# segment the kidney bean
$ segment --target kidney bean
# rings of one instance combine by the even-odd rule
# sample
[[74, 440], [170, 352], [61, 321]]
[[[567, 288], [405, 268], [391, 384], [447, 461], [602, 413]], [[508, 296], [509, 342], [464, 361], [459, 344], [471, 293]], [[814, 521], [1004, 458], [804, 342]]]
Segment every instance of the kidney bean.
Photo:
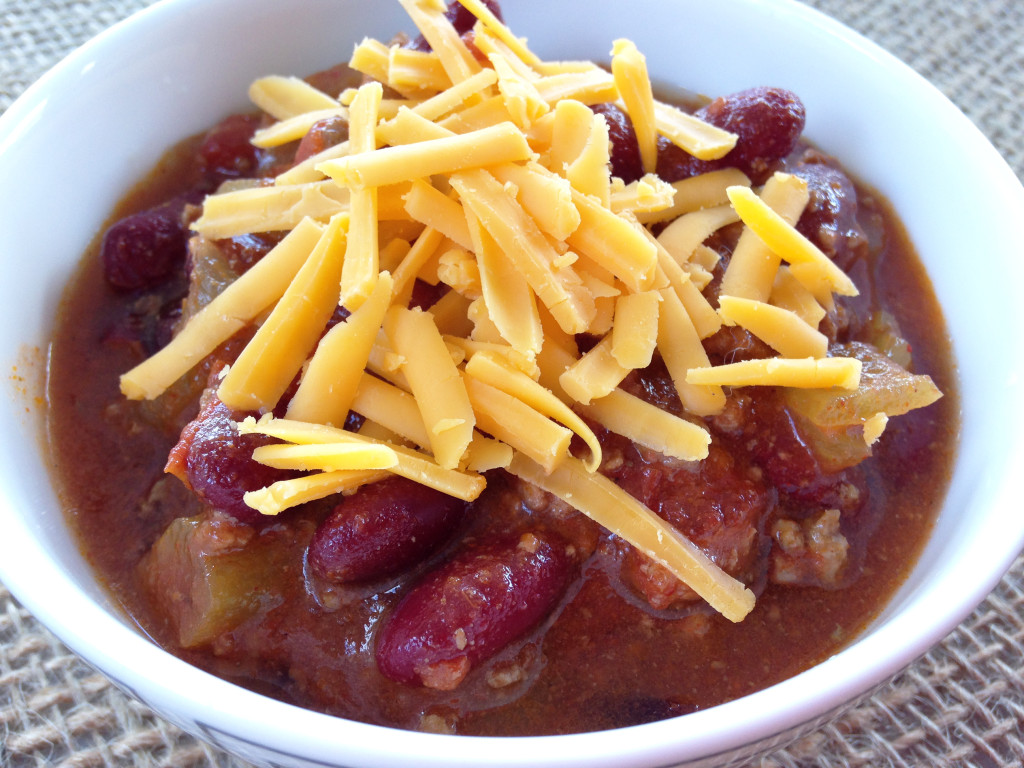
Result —
[[858, 257], [866, 256], [868, 249], [868, 240], [858, 220], [858, 198], [854, 184], [844, 172], [826, 163], [824, 155], [811, 151], [793, 169], [793, 173], [805, 179], [808, 184], [809, 202], [797, 224], [797, 229], [811, 240], [842, 269], [847, 270]]
[[202, 172], [209, 182], [216, 184], [227, 179], [255, 176], [260, 166], [260, 152], [250, 141], [262, 122], [262, 117], [257, 114], [237, 114], [228, 117], [212, 128], [205, 136], [198, 152]]
[[788, 90], [769, 87], [757, 87], [718, 98], [697, 111], [696, 116], [711, 124], [738, 135], [736, 146], [725, 156], [717, 160], [701, 161], [664, 139], [659, 142], [658, 173], [667, 181], [675, 181], [705, 172], [726, 167], [735, 167], [747, 174], [755, 184], [762, 184], [778, 167], [780, 162], [794, 150], [805, 125], [805, 109], [798, 97]]
[[419, 562], [447, 539], [461, 518], [465, 502], [402, 477], [395, 477], [364, 487], [338, 504], [315, 532], [308, 549], [308, 561], [315, 574], [327, 580], [340, 583], [378, 579], [406, 569]]
[[611, 170], [613, 175], [618, 177], [628, 184], [643, 177], [643, 166], [635, 130], [629, 117], [618, 105], [611, 103], [603, 103], [592, 106], [593, 112], [604, 116], [608, 124], [611, 147]]
[[390, 679], [412, 685], [420, 685], [441, 690], [451, 690], [459, 685], [471, 668], [530, 631], [553, 610], [566, 591], [573, 572], [573, 560], [564, 541], [555, 535], [533, 532], [473, 547], [436, 569], [408, 591], [379, 630], [375, 655], [379, 670]]
[[297, 164], [319, 153], [348, 139], [348, 122], [339, 115], [322, 119], [314, 123], [306, 134], [301, 140], [295, 154], [294, 162]]
[[263, 520], [260, 513], [246, 504], [243, 498], [245, 492], [259, 489], [279, 480], [292, 477], [294, 473], [269, 467], [252, 460], [252, 452], [255, 447], [273, 442], [270, 438], [260, 435], [239, 435], [235, 422], [249, 414], [233, 411], [218, 398], [212, 390], [206, 390], [199, 415], [183, 429], [178, 443], [170, 453], [166, 470], [184, 478], [201, 502], [242, 522], [253, 523]]
[[125, 217], [110, 227], [103, 236], [100, 251], [105, 277], [110, 285], [121, 290], [137, 290], [155, 287], [167, 279], [184, 265], [187, 249], [187, 234], [181, 220], [182, 202], [174, 202]]

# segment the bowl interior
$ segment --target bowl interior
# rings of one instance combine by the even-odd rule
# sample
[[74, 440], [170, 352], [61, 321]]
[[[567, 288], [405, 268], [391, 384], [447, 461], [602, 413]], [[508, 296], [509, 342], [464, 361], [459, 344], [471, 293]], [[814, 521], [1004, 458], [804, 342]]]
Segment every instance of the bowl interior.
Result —
[[[909, 579], [867, 635], [845, 652], [790, 681], [713, 710], [620, 733], [509, 741], [506, 749], [487, 748], [489, 764], [518, 764], [542, 757], [547, 764], [578, 765], [665, 764], [741, 747], [798, 725], [853, 699], [897, 671], [955, 626], [992, 587], [1024, 543], [1024, 522], [1011, 504], [1012, 473], [1022, 467], [1019, 412], [1004, 407], [1021, 397], [1021, 356], [1014, 353], [1024, 330], [1020, 302], [1013, 295], [1023, 276], [1014, 224], [1024, 213], [1024, 190], [997, 153], [948, 101], [897, 60], [835, 23], [794, 2], [740, 0], [726, 5], [696, 0], [649, 0], [593, 6], [585, 1], [510, 0], [505, 10], [510, 26], [544, 57], [608, 59], [614, 38], [636, 40], [656, 80], [713, 95], [756, 85], [781, 85], [797, 92], [808, 107], [807, 135], [891, 200], [924, 260], [946, 314], [959, 367], [963, 420], [959, 460], [935, 533]], [[386, 39], [410, 24], [398, 4], [332, 0], [164, 0], [70, 56], [0, 118], [0, 293], [0, 359], [12, 374], [0, 400], [0, 418], [7, 427], [0, 438], [0, 576], [16, 596], [73, 649], [174, 721], [253, 758], [265, 754], [247, 742], [316, 760], [382, 765], [412, 759], [439, 765], [480, 764], [479, 740], [397, 732], [327, 718], [264, 699], [192, 669], [154, 647], [120, 614], [76, 548], [51, 485], [40, 428], [43, 406], [20, 380], [45, 375], [43, 358], [64, 283], [115, 202], [168, 146], [244, 106], [247, 84], [259, 74], [305, 74], [344, 60], [363, 35]]]

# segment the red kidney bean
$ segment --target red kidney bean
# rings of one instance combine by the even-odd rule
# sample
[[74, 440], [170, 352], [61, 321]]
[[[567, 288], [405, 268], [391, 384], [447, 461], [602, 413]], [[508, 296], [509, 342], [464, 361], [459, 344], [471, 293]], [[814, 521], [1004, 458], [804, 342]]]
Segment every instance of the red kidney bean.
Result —
[[181, 220], [182, 203], [170, 203], [125, 217], [110, 227], [103, 236], [100, 251], [105, 277], [110, 285], [121, 290], [137, 290], [155, 287], [171, 277], [184, 264], [187, 248], [187, 234]]
[[466, 504], [461, 500], [401, 477], [395, 477], [364, 487], [338, 504], [315, 532], [308, 549], [308, 562], [314, 573], [321, 578], [338, 583], [375, 580], [407, 569], [424, 559], [449, 537], [461, 518]]
[[212, 128], [205, 136], [198, 152], [202, 172], [208, 181], [215, 184], [227, 179], [250, 177], [256, 175], [260, 165], [260, 152], [250, 141], [262, 122], [262, 117], [257, 114], [237, 114], [228, 117]]
[[696, 112], [696, 116], [711, 124], [737, 134], [737, 144], [726, 156], [718, 160], [700, 161], [664, 139], [659, 142], [658, 175], [671, 182], [712, 170], [727, 167], [735, 167], [747, 174], [755, 184], [762, 184], [778, 167], [780, 162], [794, 150], [805, 125], [805, 109], [798, 97], [788, 90], [769, 87], [758, 87], [717, 98]]
[[867, 253], [868, 241], [857, 219], [858, 199], [854, 184], [844, 172], [824, 162], [826, 158], [819, 153], [811, 152], [793, 168], [793, 173], [805, 179], [808, 183], [809, 201], [796, 227], [843, 269], [849, 269], [853, 261]]
[[643, 177], [643, 166], [635, 130], [629, 117], [620, 107], [613, 103], [603, 103], [592, 106], [592, 110], [596, 113], [604, 116], [608, 124], [611, 147], [611, 170], [613, 175], [618, 177], [628, 184]]
[[536, 532], [483, 544], [462, 552], [411, 587], [379, 630], [375, 654], [379, 670], [388, 678], [408, 684], [446, 690], [455, 689], [471, 668], [530, 631], [553, 610], [566, 591], [573, 573], [573, 560], [564, 541], [554, 535]]
[[304, 160], [321, 152], [330, 147], [341, 143], [348, 139], [348, 121], [339, 116], [335, 116], [322, 119], [314, 123], [306, 134], [301, 140], [295, 154], [294, 162], [298, 164]]
[[274, 442], [270, 438], [260, 435], [239, 435], [235, 422], [249, 414], [233, 411], [209, 389], [204, 395], [203, 404], [197, 417], [183, 429], [179, 442], [171, 451], [167, 468], [180, 467], [188, 483], [200, 501], [242, 522], [255, 523], [263, 519], [260, 513], [246, 504], [243, 498], [245, 492], [259, 489], [279, 480], [293, 477], [294, 473], [269, 467], [252, 460], [252, 451], [258, 446]]

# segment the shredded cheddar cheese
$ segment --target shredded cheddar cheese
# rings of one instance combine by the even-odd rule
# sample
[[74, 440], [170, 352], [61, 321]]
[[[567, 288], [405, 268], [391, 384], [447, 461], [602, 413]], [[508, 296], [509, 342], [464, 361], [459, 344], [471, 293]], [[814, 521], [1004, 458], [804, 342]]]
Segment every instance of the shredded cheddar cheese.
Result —
[[[362, 85], [334, 97], [292, 77], [264, 76], [250, 87], [251, 100], [274, 120], [253, 138], [256, 145], [275, 148], [300, 139], [323, 117], [341, 117], [349, 123], [349, 139], [282, 171], [272, 183], [211, 194], [192, 228], [210, 240], [262, 232], [288, 232], [279, 245], [182, 326], [169, 346], [121, 377], [122, 392], [133, 399], [155, 398], [232, 335], [249, 326], [252, 338], [221, 380], [217, 394], [230, 407], [265, 415], [243, 419], [238, 428], [282, 441], [255, 449], [255, 461], [309, 473], [245, 494], [245, 502], [266, 516], [397, 474], [471, 502], [486, 486], [485, 472], [500, 468], [560, 497], [667, 568], [728, 618], [738, 622], [753, 606], [753, 595], [671, 527], [597, 471], [605, 460], [597, 434], [606, 429], [680, 462], [706, 459], [711, 436], [700, 420], [723, 411], [728, 387], [858, 388], [861, 362], [833, 356], [818, 326], [836, 295], [857, 296], [855, 284], [794, 227], [808, 201], [806, 182], [778, 173], [759, 191], [740, 170], [725, 168], [669, 184], [657, 174], [659, 140], [667, 140], [702, 161], [724, 157], [738, 137], [655, 99], [642, 52], [629, 40], [614, 41], [609, 72], [590, 62], [544, 62], [479, 0], [458, 0], [477, 20], [471, 38], [458, 35], [439, 0], [399, 0], [432, 50], [424, 51], [368, 39], [355, 46], [348, 64], [365, 77]], [[636, 131], [644, 176], [628, 184], [612, 174], [608, 121], [590, 107], [603, 101], [622, 104]], [[704, 344], [725, 325], [740, 327], [767, 343], [780, 356], [713, 366]], [[630, 374], [658, 358], [665, 364], [678, 396], [679, 416], [656, 407], [619, 387]], [[724, 273], [712, 236], [729, 225], [743, 228]], [[867, 445], [879, 440], [889, 415], [880, 412], [862, 422]], [[437, 287], [442, 297], [423, 310], [414, 299], [417, 281]], [[283, 419], [268, 415], [297, 380]], [[717, 275], [723, 275], [717, 307], [703, 292]], [[342, 429], [350, 411], [366, 419], [358, 433]], [[326, 328], [340, 304], [349, 316]], [[575, 339], [590, 336], [583, 356]]]
[[701, 386], [742, 386], [769, 385], [802, 388], [825, 388], [836, 387], [852, 390], [858, 387], [862, 362], [853, 358], [809, 358], [771, 358], [751, 360], [717, 366], [691, 367], [686, 374], [686, 383]]
[[658, 129], [655, 123], [655, 105], [651, 83], [647, 71], [646, 61], [633, 42], [625, 39], [613, 42], [611, 66], [616, 88], [625, 104], [627, 113], [630, 117], [635, 130], [644, 171], [651, 174], [656, 170]]
[[292, 76], [269, 76], [256, 80], [249, 88], [249, 99], [263, 111], [280, 121], [286, 120], [305, 113], [335, 109], [341, 106], [337, 100], [318, 90], [299, 78]]

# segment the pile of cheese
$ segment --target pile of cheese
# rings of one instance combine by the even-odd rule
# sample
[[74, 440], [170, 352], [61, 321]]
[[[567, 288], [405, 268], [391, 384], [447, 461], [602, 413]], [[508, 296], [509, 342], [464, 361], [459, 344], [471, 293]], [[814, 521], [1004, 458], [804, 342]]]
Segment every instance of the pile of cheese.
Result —
[[[277, 246], [187, 323], [168, 346], [121, 378], [128, 398], [154, 398], [242, 327], [257, 326], [251, 340], [220, 381], [218, 396], [231, 408], [267, 414], [238, 424], [241, 432], [271, 435], [282, 442], [256, 449], [256, 461], [309, 473], [246, 495], [247, 503], [270, 516], [299, 503], [354, 489], [393, 472], [470, 501], [485, 488], [485, 471], [499, 467], [556, 495], [669, 568], [724, 615], [737, 622], [753, 607], [753, 594], [653, 513], [600, 474], [601, 446], [582, 416], [649, 448], [688, 462], [705, 458], [711, 438], [699, 420], [724, 408], [726, 386], [858, 387], [860, 361], [828, 356], [826, 337], [816, 329], [836, 294], [857, 294], [849, 278], [792, 226], [809, 200], [805, 182], [781, 173], [756, 192], [742, 173], [729, 168], [668, 185], [654, 173], [659, 135], [699, 158], [716, 159], [732, 150], [736, 137], [654, 98], [644, 58], [629, 40], [613, 43], [610, 72], [590, 62], [542, 61], [478, 0], [458, 0], [477, 17], [471, 48], [446, 19], [442, 0], [400, 0], [432, 50], [426, 52], [366, 39], [356, 47], [349, 66], [366, 75], [364, 86], [332, 96], [296, 78], [266, 77], [251, 85], [251, 100], [277, 121], [255, 135], [254, 144], [269, 147], [296, 141], [324, 117], [341, 116], [349, 122], [349, 139], [282, 172], [272, 183], [210, 195], [193, 229], [211, 239], [256, 232], [289, 231]], [[588, 105], [616, 101], [632, 118], [646, 175], [631, 184], [610, 175], [608, 124]], [[649, 365], [655, 353], [661, 355], [690, 420], [667, 413], [618, 388], [629, 372]], [[742, 326], [779, 352], [769, 359], [712, 367], [701, 343], [725, 323]], [[702, 296], [719, 256], [702, 243], [718, 229], [739, 220], [746, 226], [725, 273], [717, 309]], [[451, 289], [426, 311], [408, 306], [416, 279]], [[297, 375], [300, 381], [283, 419], [269, 415]], [[358, 433], [342, 429], [350, 409], [366, 418]], [[581, 356], [575, 335], [589, 334], [601, 340]], [[589, 448], [582, 461], [569, 453], [574, 434]], [[324, 333], [339, 303], [352, 314]], [[655, 238], [649, 226], [669, 222]]]

